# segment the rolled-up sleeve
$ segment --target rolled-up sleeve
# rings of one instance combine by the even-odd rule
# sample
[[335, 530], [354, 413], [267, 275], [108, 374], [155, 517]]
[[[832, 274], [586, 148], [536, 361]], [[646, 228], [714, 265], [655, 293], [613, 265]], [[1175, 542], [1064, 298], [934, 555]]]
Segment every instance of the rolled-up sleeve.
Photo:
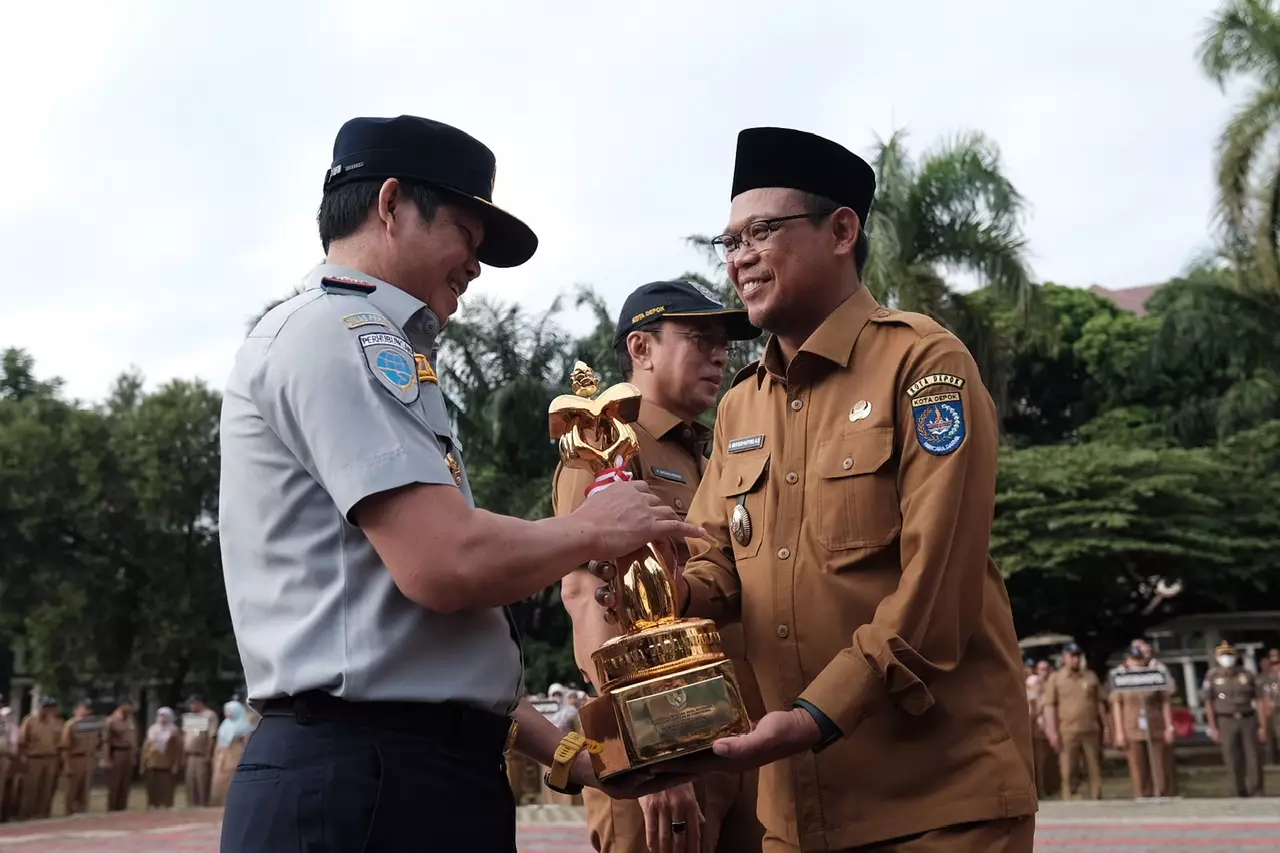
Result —
[[[998, 437], [995, 407], [966, 348], [950, 334], [938, 334], [920, 339], [908, 356], [899, 393], [896, 442], [900, 457], [898, 488], [902, 522], [900, 544], [901, 576], [896, 590], [879, 603], [872, 621], [855, 629], [851, 642], [813, 679], [801, 697], [823, 711], [847, 734], [867, 715], [887, 703], [908, 714], [921, 715], [935, 703], [929, 685], [937, 675], [955, 670], [983, 616], [984, 583], [989, 567], [989, 540], [994, 512]], [[944, 384], [925, 387], [908, 397], [906, 388], [923, 378], [940, 375], [961, 378], [964, 387]], [[960, 428], [958, 443], [955, 431], [929, 431], [935, 417]]]
[[311, 475], [324, 487], [346, 519], [359, 501], [375, 494], [412, 484], [457, 485], [445, 459], [447, 438], [426, 425], [421, 395], [439, 392], [437, 385], [424, 385], [408, 401], [392, 392], [375, 377], [357, 333], [345, 327], [338, 312], [321, 299], [302, 307], [287, 321], [268, 346], [250, 384], [251, 397], [263, 419]]

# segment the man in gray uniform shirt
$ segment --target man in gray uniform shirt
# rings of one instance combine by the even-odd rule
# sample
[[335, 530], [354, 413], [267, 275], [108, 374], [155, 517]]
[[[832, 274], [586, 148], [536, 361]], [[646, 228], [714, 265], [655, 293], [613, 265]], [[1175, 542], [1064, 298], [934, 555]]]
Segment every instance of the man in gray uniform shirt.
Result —
[[[306, 291], [267, 312], [238, 352], [223, 402], [220, 530], [229, 605], [252, 706], [263, 715], [230, 787], [223, 826], [223, 852], [460, 850], [515, 853], [515, 813], [502, 759], [510, 747], [549, 767], [562, 734], [526, 701], [520, 645], [505, 605], [527, 598], [589, 560], [616, 558], [650, 541], [702, 535], [639, 483], [618, 484], [593, 497], [567, 517], [528, 522], [474, 508], [460, 444], [454, 438], [433, 366], [437, 335], [481, 266], [514, 267], [531, 258], [538, 242], [529, 227], [491, 203], [496, 161], [488, 147], [455, 128], [418, 117], [349, 120], [338, 133], [317, 220], [328, 261], [308, 275]], [[571, 784], [600, 787], [583, 752], [572, 763]], [[630, 798], [683, 780], [673, 779], [609, 792]]]

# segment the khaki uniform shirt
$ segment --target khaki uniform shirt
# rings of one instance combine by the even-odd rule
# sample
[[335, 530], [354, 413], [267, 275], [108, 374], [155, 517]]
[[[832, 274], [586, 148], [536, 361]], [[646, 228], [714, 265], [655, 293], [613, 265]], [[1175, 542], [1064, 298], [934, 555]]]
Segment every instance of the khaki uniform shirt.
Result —
[[[633, 426], [641, 449], [628, 468], [633, 476], [646, 482], [653, 493], [682, 517], [686, 516], [706, 467], [706, 452], [710, 443], [710, 430], [701, 424], [686, 425], [679, 417], [652, 403], [642, 400], [638, 422]], [[744, 658], [744, 644], [740, 624], [719, 626], [725, 655], [731, 659], [745, 704], [753, 720], [763, 716], [763, 704], [751, 670]], [[585, 469], [561, 467], [554, 474], [554, 506], [557, 516], [574, 511], [584, 501], [586, 490], [593, 484], [593, 477]], [[575, 656], [578, 667], [593, 683], [595, 674], [590, 655], [593, 649], [578, 648], [575, 642]], [[687, 561], [689, 553], [686, 543], [682, 542], [677, 545], [677, 557], [682, 563]]]
[[[686, 572], [691, 595], [687, 615], [743, 622], [747, 659], [754, 669], [768, 711], [786, 709], [799, 697], [809, 701], [839, 726], [845, 737], [817, 754], [805, 753], [760, 770], [759, 818], [769, 831], [806, 849], [839, 849], [965, 822], [1033, 814], [1037, 807], [1022, 660], [1002, 575], [989, 554], [998, 447], [996, 410], [971, 356], [957, 338], [924, 316], [880, 308], [871, 293], [861, 288], [826, 319], [787, 366], [772, 339], [760, 365], [743, 371], [720, 403], [711, 461], [688, 518], [712, 537], [695, 543]], [[752, 536], [744, 543], [731, 535], [730, 516], [740, 502], [752, 519]]]
[[1047, 682], [1042, 700], [1042, 707], [1055, 707], [1058, 718], [1058, 730], [1060, 734], [1091, 733], [1099, 732], [1101, 728], [1099, 715], [1101, 684], [1096, 674], [1090, 669], [1076, 670], [1059, 669]]
[[89, 716], [82, 719], [70, 719], [62, 726], [60, 740], [61, 749], [70, 757], [83, 757], [97, 753], [101, 745], [104, 727], [104, 721]]
[[108, 718], [103, 736], [104, 750], [108, 759], [113, 755], [128, 751], [136, 755], [138, 748], [138, 734], [135, 719], [132, 715], [126, 719], [114, 711]]
[[53, 717], [42, 719], [38, 712], [32, 712], [23, 720], [20, 730], [20, 748], [23, 755], [28, 758], [51, 757], [57, 756], [61, 737], [61, 722]]
[[1129, 742], [1135, 742], [1147, 740], [1162, 742], [1165, 726], [1163, 708], [1166, 698], [1164, 691], [1116, 691], [1111, 693], [1111, 702], [1120, 708], [1123, 733]]
[[1239, 666], [1226, 669], [1219, 667], [1213, 667], [1207, 672], [1203, 686], [1203, 691], [1206, 701], [1212, 705], [1215, 714], [1232, 716], [1254, 710], [1254, 702], [1260, 697], [1254, 675]]
[[[219, 723], [218, 714], [211, 709], [207, 708], [203, 712], [186, 714], [182, 718], [184, 753], [189, 756], [198, 756], [211, 759], [216, 743], [216, 733]], [[205, 728], [201, 729], [198, 723], [198, 718], [203, 718], [207, 724]]]

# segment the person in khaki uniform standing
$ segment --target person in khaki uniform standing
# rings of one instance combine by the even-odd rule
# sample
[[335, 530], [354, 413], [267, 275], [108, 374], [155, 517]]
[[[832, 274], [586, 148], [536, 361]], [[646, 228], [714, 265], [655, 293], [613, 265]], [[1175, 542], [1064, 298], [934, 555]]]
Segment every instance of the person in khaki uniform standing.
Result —
[[213, 755], [216, 743], [216, 731], [220, 722], [217, 713], [206, 706], [202, 696], [194, 695], [188, 698], [189, 712], [182, 719], [186, 795], [189, 807], [205, 807], [210, 805], [210, 787]]
[[25, 819], [50, 817], [52, 813], [52, 802], [58, 774], [58, 756], [62, 725], [56, 717], [57, 701], [50, 697], [44, 697], [41, 702], [41, 707], [27, 716], [21, 726], [19, 743], [25, 766], [22, 801], [20, 816]]
[[1045, 687], [1042, 703], [1045, 719], [1046, 734], [1050, 745], [1058, 754], [1063, 800], [1071, 799], [1075, 771], [1082, 756], [1088, 777], [1089, 799], [1101, 799], [1101, 769], [1102, 747], [1106, 730], [1107, 713], [1101, 698], [1101, 685], [1096, 673], [1082, 666], [1081, 648], [1072, 642], [1063, 648], [1063, 667], [1052, 675]]
[[142, 747], [141, 764], [146, 786], [148, 808], [172, 808], [175, 783], [180, 770], [183, 756], [183, 743], [173, 710], [167, 707], [158, 708], [155, 722], [149, 727]]
[[91, 718], [92, 703], [86, 699], [78, 703], [71, 719], [61, 727], [60, 746], [66, 786], [65, 797], [65, 813], [69, 816], [87, 811], [95, 761], [101, 747], [103, 727], [102, 721]]
[[[1134, 798], [1146, 798], [1168, 796], [1165, 745], [1172, 743], [1175, 736], [1170, 695], [1165, 689], [1139, 691], [1115, 691], [1111, 692], [1112, 722], [1116, 747], [1125, 750], [1128, 762], [1132, 790]], [[1142, 669], [1148, 659], [1140, 647], [1134, 646], [1127, 650], [1123, 667], [1127, 669]]]
[[998, 415], [971, 355], [956, 337], [928, 317], [881, 307], [860, 280], [869, 249], [864, 227], [874, 191], [874, 172], [867, 163], [832, 141], [795, 130], [756, 127], [739, 135], [729, 226], [714, 242], [753, 323], [771, 333], [761, 361], [741, 371], [718, 407], [711, 460], [687, 520], [706, 529], [709, 538], [690, 542], [691, 557], [677, 585], [683, 614], [743, 626], [746, 650], [768, 712], [749, 734], [716, 742], [713, 757], [672, 762], [672, 773], [703, 767], [731, 772], [760, 766], [758, 816], [766, 830], [766, 853], [849, 850], [1031, 853], [1037, 804], [1021, 662], [1006, 586], [989, 552], [998, 447]]
[[1208, 671], [1202, 688], [1210, 737], [1221, 746], [1228, 776], [1232, 780], [1234, 797], [1262, 796], [1264, 788], [1262, 758], [1262, 747], [1267, 739], [1265, 720], [1259, 712], [1260, 696], [1254, 676], [1238, 664], [1235, 648], [1229, 642], [1222, 642], [1215, 648], [1216, 666]]
[[1262, 750], [1265, 759], [1274, 763], [1280, 763], [1280, 653], [1272, 649], [1270, 654], [1277, 655], [1276, 659], [1267, 656], [1260, 661], [1260, 674], [1257, 680], [1260, 697], [1259, 707], [1267, 737]]
[[127, 809], [132, 780], [137, 761], [139, 745], [137, 727], [132, 700], [124, 699], [107, 719], [103, 737], [102, 766], [106, 767], [107, 795], [107, 811], [121, 811]]
[[[727, 309], [714, 293], [691, 281], [650, 282], [634, 291], [625, 301], [612, 339], [624, 379], [638, 387], [643, 397], [635, 431], [641, 450], [630, 464], [629, 475], [648, 483], [653, 493], [684, 518], [704, 473], [712, 431], [696, 419], [715, 405], [726, 363], [728, 342], [758, 338], [761, 332], [750, 324], [743, 309]], [[596, 790], [583, 790], [592, 847], [600, 853], [665, 853], [672, 850], [744, 853], [760, 850], [763, 829], [756, 818], [756, 770], [739, 773], [718, 773], [635, 801], [614, 800]], [[584, 679], [598, 690], [591, 653], [618, 632], [594, 601], [596, 582], [586, 570], [567, 575], [562, 584], [562, 599], [573, 620], [575, 657]], [[720, 629], [724, 649], [732, 662], [752, 719], [763, 716], [763, 704], [745, 659], [740, 626], [728, 624]], [[554, 504], [556, 515], [567, 515], [584, 502], [594, 480], [587, 470], [558, 466], [554, 476]], [[679, 542], [676, 557], [681, 564], [689, 558], [684, 541]]]

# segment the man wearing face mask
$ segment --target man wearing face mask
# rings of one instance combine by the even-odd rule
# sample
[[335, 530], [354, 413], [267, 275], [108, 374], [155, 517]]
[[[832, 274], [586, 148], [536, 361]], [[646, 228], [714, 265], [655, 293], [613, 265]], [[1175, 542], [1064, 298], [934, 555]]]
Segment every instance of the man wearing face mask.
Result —
[[[477, 510], [433, 363], [438, 333], [483, 265], [511, 268], [531, 259], [538, 241], [527, 226], [492, 203], [496, 160], [488, 147], [456, 128], [421, 117], [351, 119], [338, 131], [317, 218], [326, 262], [307, 275], [305, 291], [266, 313], [238, 352], [224, 398], [221, 425], [220, 533], [227, 597], [251, 703], [262, 715], [228, 791], [221, 849], [247, 853], [300, 849], [371, 850], [440, 849], [514, 853], [516, 813], [502, 758], [512, 748], [550, 765], [562, 734], [524, 699], [520, 642], [506, 607], [551, 585], [577, 564], [627, 553], [649, 541], [702, 535], [639, 483], [620, 483], [565, 517], [530, 522]], [[569, 768], [576, 784], [598, 785], [585, 754]]]
[[1262, 744], [1268, 739], [1265, 721], [1259, 712], [1260, 698], [1254, 676], [1239, 665], [1234, 647], [1225, 640], [1214, 649], [1217, 666], [1208, 670], [1202, 689], [1204, 695], [1207, 721], [1211, 738], [1221, 745], [1224, 762], [1236, 797], [1259, 796], [1263, 794]]

